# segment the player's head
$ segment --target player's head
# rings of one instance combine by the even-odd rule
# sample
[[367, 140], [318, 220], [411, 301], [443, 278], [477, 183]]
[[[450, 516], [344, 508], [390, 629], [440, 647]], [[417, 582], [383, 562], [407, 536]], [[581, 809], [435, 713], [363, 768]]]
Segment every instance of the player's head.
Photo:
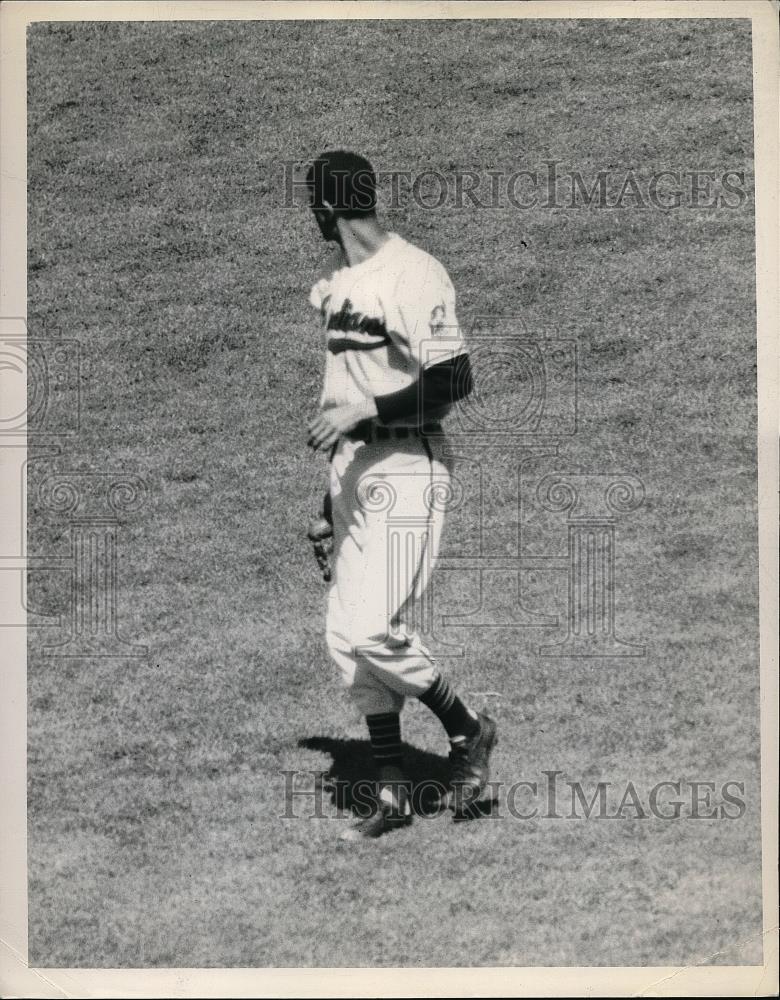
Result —
[[321, 153], [309, 166], [306, 177], [306, 184], [309, 190], [311, 207], [323, 237], [328, 241], [339, 240], [338, 219], [353, 220], [374, 217], [376, 213], [376, 175], [370, 162], [358, 154], [343, 150], [333, 150]]

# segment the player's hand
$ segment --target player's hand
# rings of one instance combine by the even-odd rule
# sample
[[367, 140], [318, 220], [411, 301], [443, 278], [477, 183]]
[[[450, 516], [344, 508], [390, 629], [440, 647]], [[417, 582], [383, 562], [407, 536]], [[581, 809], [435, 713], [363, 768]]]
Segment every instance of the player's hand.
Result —
[[349, 404], [323, 409], [317, 417], [311, 421], [308, 427], [308, 445], [314, 450], [328, 450], [338, 441], [339, 437], [354, 429], [362, 421], [369, 419], [377, 414], [376, 407], [373, 399], [368, 399], [358, 404]]

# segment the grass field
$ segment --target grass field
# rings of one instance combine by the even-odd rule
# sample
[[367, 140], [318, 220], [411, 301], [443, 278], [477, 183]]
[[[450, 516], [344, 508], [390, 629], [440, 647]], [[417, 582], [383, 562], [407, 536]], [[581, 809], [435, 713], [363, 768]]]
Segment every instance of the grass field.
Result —
[[[33, 336], [79, 339], [86, 359], [80, 436], [58, 458], [30, 465], [29, 537], [32, 554], [67, 552], [67, 524], [38, 507], [36, 485], [52, 468], [135, 472], [149, 484], [146, 505], [120, 525], [119, 612], [125, 636], [150, 648], [146, 660], [66, 660], [29, 649], [29, 818], [30, 964], [45, 966], [657, 965], [761, 962], [757, 599], [755, 315], [750, 32], [745, 21], [441, 22], [38, 25], [29, 34], [29, 329]], [[646, 504], [619, 525], [617, 603], [620, 634], [647, 645], [645, 657], [612, 659], [539, 658], [535, 649], [560, 629], [450, 629], [468, 655], [445, 663], [450, 678], [500, 723], [495, 779], [540, 781], [544, 769], [575, 780], [652, 785], [661, 780], [744, 781], [746, 812], [739, 820], [485, 820], [455, 825], [446, 817], [419, 820], [410, 830], [349, 851], [335, 842], [346, 820], [284, 820], [284, 770], [308, 769], [347, 779], [366, 771], [365, 731], [339, 689], [323, 645], [324, 593], [301, 535], [324, 484], [325, 466], [305, 449], [305, 427], [318, 393], [323, 353], [307, 294], [326, 253], [306, 210], [283, 207], [280, 164], [337, 145], [358, 148], [384, 170], [534, 170], [547, 158], [585, 174], [704, 169], [745, 171], [748, 200], [738, 208], [620, 209], [394, 208], [388, 224], [442, 259], [453, 278], [465, 327], [482, 315], [520, 317], [529, 331], [553, 331], [578, 343], [579, 427], [555, 459], [538, 459], [523, 470], [530, 480], [558, 469], [636, 474], [646, 486]], [[447, 746], [434, 720], [418, 709], [404, 716], [416, 775], [440, 774]], [[565, 614], [565, 578], [548, 573], [528, 603]], [[528, 540], [565, 556], [565, 518], [529, 526]], [[36, 608], [64, 608], [64, 573], [33, 579]], [[447, 611], [475, 599], [465, 579]], [[463, 536], [452, 523], [444, 552], [456, 552]], [[482, 456], [485, 464], [513, 461], [505, 451]], [[495, 521], [516, 516], [510, 496]]]

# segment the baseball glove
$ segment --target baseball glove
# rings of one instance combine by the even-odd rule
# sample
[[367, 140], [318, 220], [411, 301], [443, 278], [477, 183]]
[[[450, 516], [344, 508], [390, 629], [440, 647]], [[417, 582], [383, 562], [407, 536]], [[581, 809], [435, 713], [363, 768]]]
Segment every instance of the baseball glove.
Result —
[[315, 558], [324, 581], [329, 583], [332, 577], [331, 557], [334, 549], [330, 497], [328, 493], [326, 495], [322, 514], [310, 521], [307, 533], [307, 537], [312, 544]]

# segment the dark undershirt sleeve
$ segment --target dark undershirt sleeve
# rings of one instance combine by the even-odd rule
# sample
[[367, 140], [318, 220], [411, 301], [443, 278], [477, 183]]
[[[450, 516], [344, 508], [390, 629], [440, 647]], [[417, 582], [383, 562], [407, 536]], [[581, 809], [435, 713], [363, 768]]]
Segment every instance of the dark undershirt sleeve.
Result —
[[470, 394], [473, 388], [473, 377], [468, 354], [461, 354], [456, 357], [429, 367], [423, 370], [419, 379], [401, 390], [375, 398], [379, 420], [384, 424], [414, 416], [421, 424], [444, 406], [454, 403]]

